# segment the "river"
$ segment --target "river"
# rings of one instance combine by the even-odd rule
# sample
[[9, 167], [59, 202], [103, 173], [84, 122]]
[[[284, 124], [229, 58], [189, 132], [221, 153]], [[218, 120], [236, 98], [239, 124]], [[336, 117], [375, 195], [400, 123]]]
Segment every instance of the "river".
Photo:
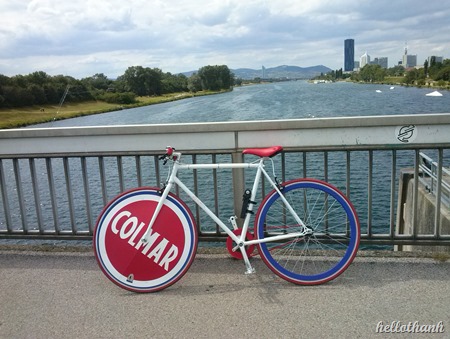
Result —
[[284, 82], [238, 87], [231, 92], [217, 95], [189, 98], [178, 101], [64, 120], [30, 126], [31, 127], [60, 127], [149, 124], [174, 123], [260, 120], [281, 119], [314, 118], [330, 117], [410, 114], [429, 113], [443, 113], [450, 112], [450, 92], [443, 90], [443, 97], [430, 97], [425, 95], [433, 90], [422, 88], [382, 85], [360, 84], [341, 82], [325, 84], [314, 84], [303, 81]]

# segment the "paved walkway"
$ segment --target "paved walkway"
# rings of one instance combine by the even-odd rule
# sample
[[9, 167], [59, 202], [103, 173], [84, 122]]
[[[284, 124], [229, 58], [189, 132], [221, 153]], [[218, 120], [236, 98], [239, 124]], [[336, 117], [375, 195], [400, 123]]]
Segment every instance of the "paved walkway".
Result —
[[254, 260], [257, 273], [251, 276], [243, 275], [244, 264], [223, 254], [199, 254], [190, 270], [178, 283], [166, 290], [152, 294], [136, 294], [122, 290], [111, 283], [100, 272], [92, 252], [76, 253], [19, 252], [2, 250], [0, 256], [0, 338], [252, 338], [355, 338], [412, 337], [412, 334], [377, 334], [375, 329], [386, 329], [386, 325], [396, 331], [406, 330], [408, 325], [418, 331], [421, 325], [441, 324], [445, 332], [432, 335], [437, 338], [450, 338], [450, 262], [439, 262], [434, 259], [359, 257], [341, 277], [324, 285], [312, 287], [295, 286], [274, 276], [258, 258]]

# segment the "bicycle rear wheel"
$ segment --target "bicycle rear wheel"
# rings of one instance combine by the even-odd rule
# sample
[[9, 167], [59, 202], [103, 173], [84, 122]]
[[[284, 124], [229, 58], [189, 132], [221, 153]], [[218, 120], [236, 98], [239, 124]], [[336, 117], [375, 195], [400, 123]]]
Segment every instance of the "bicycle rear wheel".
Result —
[[159, 188], [141, 187], [122, 193], [110, 202], [104, 209], [97, 220], [93, 241], [95, 255], [102, 272], [114, 283], [124, 289], [136, 292], [155, 292], [170, 286], [180, 279], [188, 270], [195, 256], [198, 241], [197, 230], [193, 216], [188, 207], [176, 196], [170, 192], [152, 228], [146, 244], [140, 241], [146, 230], [160, 198]]
[[[258, 245], [259, 252], [263, 260], [272, 271], [283, 279], [297, 284], [308, 285], [317, 285], [331, 280], [343, 273], [353, 260], [358, 250], [360, 235], [360, 227], [356, 212], [348, 198], [335, 187], [325, 182], [313, 179], [298, 179], [283, 184], [282, 193], [292, 207], [308, 228], [312, 229], [312, 234], [300, 237], [296, 237], [274, 242], [266, 242]], [[259, 208], [255, 220], [255, 232], [257, 239], [268, 240], [271, 236], [299, 232], [301, 228], [287, 209], [277, 191], [273, 190], [265, 198]]]

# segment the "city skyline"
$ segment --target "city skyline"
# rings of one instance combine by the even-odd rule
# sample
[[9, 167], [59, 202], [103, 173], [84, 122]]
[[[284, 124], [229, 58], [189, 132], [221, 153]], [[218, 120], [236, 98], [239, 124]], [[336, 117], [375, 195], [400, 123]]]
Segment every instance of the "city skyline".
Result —
[[[424, 66], [418, 63], [418, 58], [417, 54], [408, 54], [408, 46], [406, 42], [405, 45], [403, 54], [399, 60], [392, 65], [389, 64], [389, 58], [385, 56], [378, 56], [372, 59], [370, 55], [367, 50], [359, 57], [358, 61], [355, 60], [357, 57], [354, 52], [355, 48], [355, 39], [344, 39], [344, 66], [343, 68], [344, 72], [350, 72], [358, 69], [363, 67], [368, 64], [377, 64], [384, 68], [388, 68], [400, 65], [406, 68], [417, 67]], [[433, 56], [437, 62], [442, 62], [445, 58], [441, 55], [428, 55], [424, 60], [430, 61]], [[353, 65], [353, 69], [351, 69], [351, 65]]]

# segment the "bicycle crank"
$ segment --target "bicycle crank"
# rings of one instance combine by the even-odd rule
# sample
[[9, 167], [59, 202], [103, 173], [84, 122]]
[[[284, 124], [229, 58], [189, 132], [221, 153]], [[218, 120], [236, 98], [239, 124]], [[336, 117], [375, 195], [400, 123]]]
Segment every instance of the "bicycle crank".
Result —
[[[227, 249], [232, 257], [242, 260], [243, 258], [242, 251], [241, 253], [240, 249], [235, 250], [235, 244], [233, 240], [229, 235], [226, 241], [226, 245]], [[255, 246], [256, 245], [251, 245], [246, 248], [246, 252], [248, 257], [251, 257], [253, 252], [254, 252]], [[246, 240], [252, 240], [255, 238], [254, 237], [251, 233], [247, 232], [246, 235]], [[242, 229], [236, 229], [232, 231], [235, 235], [240, 236], [242, 232]]]

